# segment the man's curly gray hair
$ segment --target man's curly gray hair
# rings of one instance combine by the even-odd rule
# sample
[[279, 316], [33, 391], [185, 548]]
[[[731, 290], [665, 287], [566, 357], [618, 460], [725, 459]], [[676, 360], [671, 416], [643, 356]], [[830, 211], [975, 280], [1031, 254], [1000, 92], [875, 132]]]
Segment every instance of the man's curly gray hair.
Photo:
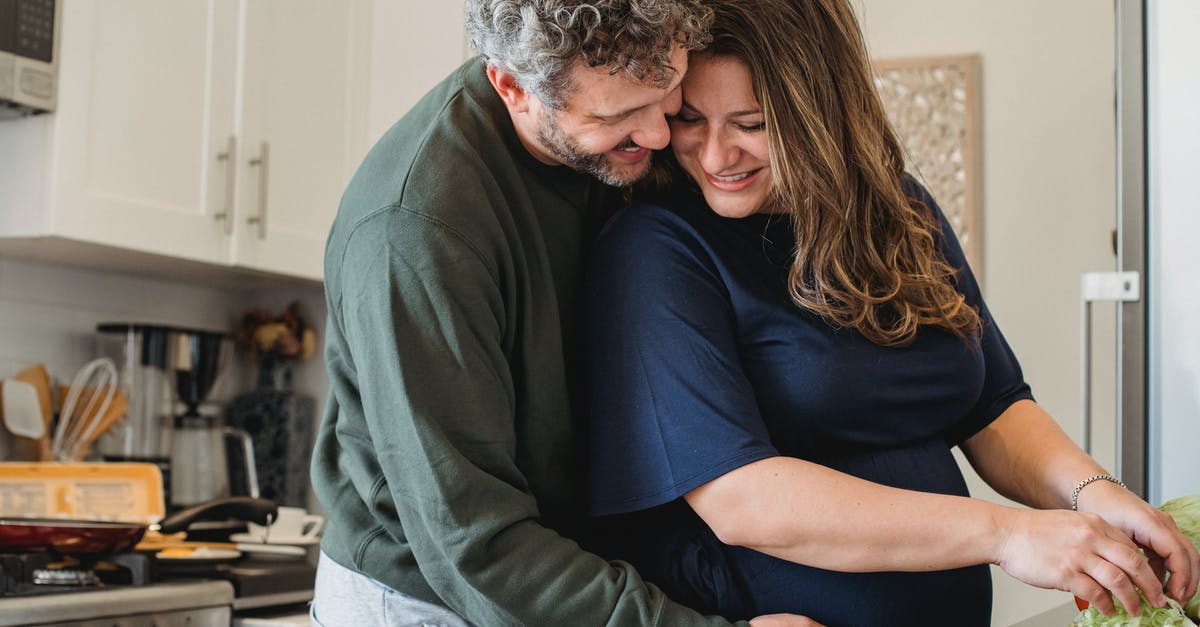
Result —
[[522, 88], [533, 93], [548, 106], [561, 110], [573, 87], [569, 79], [569, 69], [578, 61], [589, 67], [607, 67], [613, 73], [624, 71], [635, 80], [661, 86], [669, 84], [674, 72], [669, 63], [671, 53], [677, 45], [692, 50], [703, 48], [709, 43], [712, 11], [699, 0], [467, 0], [467, 27], [477, 51], [491, 64], [514, 75]]

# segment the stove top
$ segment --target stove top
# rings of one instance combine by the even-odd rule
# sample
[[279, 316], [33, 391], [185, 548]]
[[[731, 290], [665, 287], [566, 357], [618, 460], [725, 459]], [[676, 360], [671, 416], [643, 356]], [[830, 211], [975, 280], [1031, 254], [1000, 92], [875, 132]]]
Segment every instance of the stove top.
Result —
[[234, 610], [287, 606], [311, 601], [315, 569], [306, 560], [248, 556], [233, 562], [182, 569], [147, 552], [130, 552], [83, 561], [41, 552], [0, 554], [0, 625], [42, 625], [73, 624], [70, 620], [108, 618], [130, 619], [120, 625], [189, 625], [193, 627], [212, 625], [227, 626]]
[[152, 555], [144, 553], [126, 553], [83, 559], [61, 556], [45, 552], [0, 554], [0, 598], [31, 596], [134, 586], [143, 586], [157, 579], [156, 561]]

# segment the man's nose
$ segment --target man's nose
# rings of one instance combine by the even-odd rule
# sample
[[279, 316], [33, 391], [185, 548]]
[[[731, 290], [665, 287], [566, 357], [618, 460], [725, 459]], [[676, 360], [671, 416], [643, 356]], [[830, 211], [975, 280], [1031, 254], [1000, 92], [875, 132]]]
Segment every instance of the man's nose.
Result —
[[666, 117], [662, 112], [648, 112], [646, 119], [640, 126], [640, 128], [631, 134], [631, 138], [637, 145], [654, 150], [660, 150], [668, 146], [670, 141], [670, 132]]

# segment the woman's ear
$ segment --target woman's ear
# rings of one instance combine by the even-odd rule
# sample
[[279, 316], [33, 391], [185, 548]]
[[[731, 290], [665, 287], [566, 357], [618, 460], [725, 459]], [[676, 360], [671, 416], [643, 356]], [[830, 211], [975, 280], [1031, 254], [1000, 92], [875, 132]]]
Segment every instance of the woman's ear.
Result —
[[487, 77], [508, 109], [514, 114], [528, 112], [530, 107], [530, 99], [535, 97], [521, 87], [515, 76], [489, 63], [487, 69]]

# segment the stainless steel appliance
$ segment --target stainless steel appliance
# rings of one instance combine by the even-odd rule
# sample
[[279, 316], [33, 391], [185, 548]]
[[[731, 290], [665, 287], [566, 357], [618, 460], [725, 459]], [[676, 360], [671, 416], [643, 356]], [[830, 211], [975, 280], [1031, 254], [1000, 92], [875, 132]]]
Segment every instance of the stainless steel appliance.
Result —
[[168, 567], [147, 553], [127, 553], [110, 559], [114, 563], [96, 571], [103, 574], [103, 582], [35, 581], [37, 574], [58, 559], [46, 553], [0, 554], [0, 625], [27, 626], [112, 627], [228, 627], [236, 614], [269, 615], [274, 612], [303, 613], [305, 604], [312, 599], [315, 568], [303, 560], [266, 558], [246, 558], [214, 566], [198, 562], [189, 568]]
[[[263, 555], [255, 549], [287, 549], [283, 546], [210, 545], [196, 542], [190, 527], [185, 542], [172, 535], [196, 519], [235, 517], [239, 522], [267, 523], [278, 515], [273, 502], [240, 498], [212, 502], [164, 518], [160, 475], [152, 464], [86, 463], [28, 463], [0, 465], [0, 601], [0, 625], [94, 625], [108, 627], [132, 625], [182, 626], [229, 625], [232, 614], [243, 608], [277, 608], [311, 600], [315, 570], [300, 546], [292, 553]], [[157, 521], [157, 529], [148, 530], [147, 521]], [[217, 542], [232, 540], [228, 534]]]
[[[1195, 233], [1200, 230], [1200, 208], [1194, 192], [1195, 156], [1200, 150], [1200, 117], [1195, 115], [1195, 102], [1200, 99], [1200, 77], [1194, 61], [1200, 57], [1200, 4], [1189, 0], [1117, 0], [1117, 9], [1118, 271], [1085, 277], [1084, 300], [1118, 302], [1116, 470], [1128, 485], [1153, 504], [1200, 491], [1200, 456], [1195, 455], [1195, 444], [1200, 441], [1200, 287], [1193, 274], [1200, 265], [1200, 248], [1195, 243]], [[1089, 426], [1087, 340], [1084, 336], [1084, 433]], [[1097, 436], [1108, 436], [1108, 429], [1097, 427]]]
[[60, 9], [58, 0], [0, 0], [0, 119], [17, 117], [54, 110], [57, 98], [57, 38]]
[[[245, 478], [237, 492], [256, 497], [258, 493], [252, 440], [245, 431], [222, 427], [220, 417], [201, 412], [201, 406], [209, 397], [232, 361], [232, 342], [226, 333], [153, 324], [131, 323], [106, 323], [98, 325], [98, 352], [118, 364], [120, 387], [128, 400], [128, 419], [111, 430], [98, 443], [107, 461], [134, 461], [155, 463], [162, 470], [169, 506], [184, 507], [231, 495], [229, 462], [237, 462], [237, 476]], [[228, 439], [237, 455], [229, 455]]]
[[170, 366], [173, 355], [172, 328], [159, 325], [131, 323], [105, 323], [97, 326], [97, 351], [100, 356], [111, 358], [118, 366], [120, 387], [127, 399], [127, 417], [99, 440], [99, 449], [109, 461], [133, 461], [155, 463], [163, 473], [164, 481], [169, 485], [169, 466], [171, 422], [174, 414]]
[[154, 556], [142, 553], [128, 553], [115, 556], [109, 562], [97, 562], [94, 568], [61, 568], [57, 558], [47, 553], [0, 554], [0, 624], [18, 626], [110, 627], [116, 625], [127, 627], [157, 626], [224, 627], [230, 624], [235, 591], [229, 582], [217, 580], [156, 581]]

